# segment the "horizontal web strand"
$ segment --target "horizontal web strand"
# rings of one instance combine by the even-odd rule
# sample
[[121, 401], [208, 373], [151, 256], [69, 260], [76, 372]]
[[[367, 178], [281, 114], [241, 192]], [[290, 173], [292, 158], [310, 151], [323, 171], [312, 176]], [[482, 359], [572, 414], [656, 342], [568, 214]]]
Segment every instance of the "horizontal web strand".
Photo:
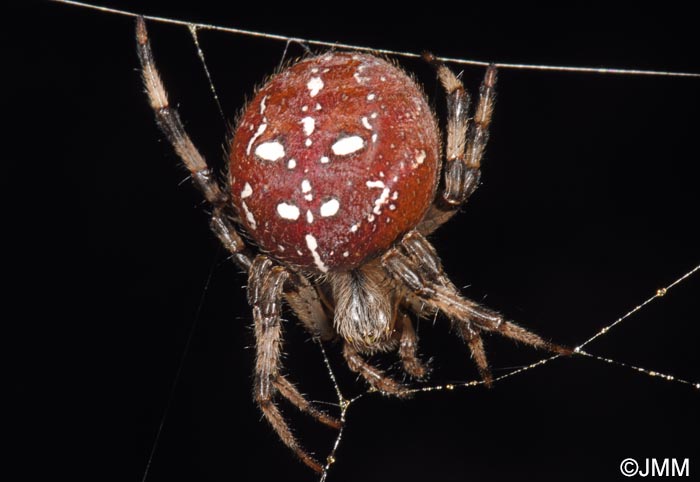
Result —
[[[134, 12], [106, 7], [70, 0], [50, 0], [56, 3], [71, 5], [123, 16], [136, 17], [140, 16], [149, 21], [185, 26], [192, 30], [210, 30], [231, 33], [287, 42], [297, 42], [310, 45], [349, 49], [368, 52], [412, 58], [421, 58], [421, 54], [410, 52], [368, 47], [337, 42], [333, 42], [281, 35], [236, 28], [190, 22], [157, 16], [141, 15]], [[588, 73], [616, 75], [635, 75], [673, 77], [700, 78], [700, 73], [649, 70], [589, 67], [540, 65], [533, 64], [489, 62], [476, 60], [447, 57], [436, 57], [440, 60], [447, 63], [476, 66], [486, 66], [493, 65], [502, 69], [509, 69]]]

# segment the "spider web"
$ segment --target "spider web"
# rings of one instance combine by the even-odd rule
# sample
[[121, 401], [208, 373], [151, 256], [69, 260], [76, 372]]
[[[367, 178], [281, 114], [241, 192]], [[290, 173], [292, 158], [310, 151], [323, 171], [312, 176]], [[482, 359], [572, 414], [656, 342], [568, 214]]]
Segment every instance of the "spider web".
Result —
[[[652, 302], [667, 295], [670, 290], [681, 284], [700, 270], [700, 264], [685, 273], [667, 286], [657, 289], [655, 293], [644, 301], [601, 329], [582, 343], [574, 348], [574, 356], [581, 356], [634, 371], [650, 377], [700, 390], [700, 382], [686, 380], [673, 375], [642, 367], [603, 356], [595, 355], [583, 349], [598, 339], [607, 335], [614, 328], [629, 319]], [[330, 470], [336, 459], [336, 454], [341, 443], [349, 409], [359, 400], [377, 392], [369, 391], [349, 399], [344, 396], [338, 383], [323, 344], [317, 341], [319, 347], [338, 398], [338, 406], [340, 410], [340, 418], [343, 423], [328, 455], [326, 461], [320, 482], [326, 481]], [[483, 380], [478, 379], [467, 381], [423, 386], [416, 388], [408, 388], [404, 393], [413, 395], [417, 394], [473, 388], [484, 384]], [[538, 360], [525, 366], [512, 369], [494, 378], [494, 384], [522, 374], [533, 369], [540, 368], [563, 356], [556, 354]]]
[[[654, 294], [615, 320], [606, 324], [582, 343], [576, 345], [574, 358], [587, 358], [633, 371], [646, 376], [689, 388], [700, 389], [700, 383], [675, 376], [671, 374], [591, 353], [586, 349], [588, 345], [609, 335], [613, 329], [624, 322], [633, 320], [635, 315], [652, 303], [663, 297], [700, 271], [700, 265], [689, 270], [669, 284], [656, 290]], [[290, 43], [338, 47], [377, 51], [366, 47], [295, 38], [278, 35], [183, 22], [152, 17], [149, 19], [186, 26], [190, 32], [219, 112], [225, 121], [226, 117], [219, 101], [219, 97], [198, 38], [198, 32], [206, 29], [261, 37], [285, 42], [285, 56]], [[328, 480], [330, 471], [337, 459], [337, 455], [342, 443], [350, 410], [360, 400], [375, 396], [376, 392], [368, 391], [351, 398], [346, 396], [336, 377], [333, 366], [322, 344], [317, 343], [337, 396], [337, 404], [343, 424], [332, 444], [327, 456], [324, 471], [320, 478], [321, 482]], [[501, 63], [501, 68], [586, 72], [605, 74], [612, 74], [687, 77], [700, 77], [700, 74], [680, 72], [631, 70], [602, 68], [556, 67], [544, 65], [530, 65]], [[415, 395], [435, 392], [448, 392], [461, 389], [474, 388], [483, 384], [482, 380], [472, 380], [421, 386], [406, 391]], [[556, 355], [546, 357], [525, 365], [508, 370], [493, 378], [496, 383], [521, 375], [526, 372], [548, 365], [560, 356]], [[486, 65], [485, 62], [448, 58], [443, 60], [457, 64]], [[406, 57], [418, 57], [416, 53], [379, 50], [379, 52]], [[103, 10], [113, 13], [125, 13], [109, 9]], [[142, 479], [147, 481], [148, 467]], [[148, 461], [149, 468], [153, 457], [153, 452]], [[62, 3], [82, 4], [75, 2], [63, 1]], [[152, 450], [156, 451], [157, 439]]]

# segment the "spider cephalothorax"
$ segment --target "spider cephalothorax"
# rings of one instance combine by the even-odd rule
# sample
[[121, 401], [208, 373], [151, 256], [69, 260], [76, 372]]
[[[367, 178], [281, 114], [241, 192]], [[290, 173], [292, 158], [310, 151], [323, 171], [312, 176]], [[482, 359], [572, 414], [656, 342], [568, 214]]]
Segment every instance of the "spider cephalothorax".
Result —
[[[307, 465], [320, 472], [322, 466], [298, 444], [274, 401], [279, 395], [327, 425], [338, 427], [339, 421], [312, 406], [280, 371], [282, 301], [286, 301], [310, 334], [325, 341], [339, 338], [348, 366], [381, 393], [402, 396], [403, 386], [366, 362], [362, 355], [397, 350], [405, 371], [414, 378], [423, 378], [427, 372], [417, 356], [417, 340], [411, 316], [430, 316], [440, 311], [450, 319], [456, 332], [467, 344], [483, 378], [489, 384], [491, 379], [480, 333], [493, 332], [539, 347], [562, 353], [569, 352], [506, 320], [499, 314], [463, 297], [444, 273], [438, 255], [425, 237], [450, 218], [476, 188], [494, 102], [495, 68], [488, 68], [473, 117], [469, 117], [469, 98], [457, 76], [428, 54], [447, 93], [448, 119], [444, 162], [437, 122], [419, 86], [397, 66], [367, 53], [332, 52], [302, 60], [278, 72], [259, 89], [238, 120], [230, 147], [229, 177], [225, 188], [216, 183], [207, 164], [185, 132], [176, 111], [170, 105], [154, 63], [143, 19], [137, 21], [137, 43], [146, 89], [159, 124], [212, 208], [212, 228], [236, 262], [248, 272], [248, 300], [252, 307], [256, 340], [255, 397], [264, 415], [282, 439]], [[254, 243], [258, 253], [236, 232], [239, 225]]]

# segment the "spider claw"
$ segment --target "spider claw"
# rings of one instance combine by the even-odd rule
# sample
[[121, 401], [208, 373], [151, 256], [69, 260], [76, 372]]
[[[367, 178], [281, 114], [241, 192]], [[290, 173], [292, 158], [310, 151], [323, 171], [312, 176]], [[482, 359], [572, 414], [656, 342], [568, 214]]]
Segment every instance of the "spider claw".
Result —
[[423, 363], [417, 358], [403, 360], [403, 369], [408, 375], [410, 377], [416, 380], [423, 380], [427, 378], [430, 373], [430, 369], [429, 364]]
[[551, 343], [549, 347], [549, 350], [560, 355], [565, 356], [570, 356], [574, 354], [575, 350], [572, 348], [565, 346]]
[[343, 422], [339, 419], [335, 417], [330, 416], [322, 412], [323, 418], [317, 416], [317, 420], [329, 427], [334, 429], [339, 430], [343, 427]]
[[426, 50], [421, 53], [421, 58], [428, 63], [435, 65], [439, 63], [438, 59], [435, 56], [432, 52]]
[[489, 389], [493, 388], [493, 377], [490, 371], [491, 370], [481, 371], [480, 369], [480, 373], [484, 386]]
[[381, 370], [371, 365], [365, 361], [351, 344], [345, 343], [343, 347], [343, 354], [350, 369], [362, 377], [370, 386], [374, 390], [386, 396], [396, 396], [401, 398], [409, 396], [404, 385], [388, 376]]
[[288, 381], [285, 377], [280, 375], [272, 382], [282, 396], [295, 406], [301, 411], [310, 415], [320, 422], [334, 429], [339, 430], [342, 426], [342, 422], [338, 419], [329, 415], [323, 411], [314, 407], [297, 389], [293, 384]]

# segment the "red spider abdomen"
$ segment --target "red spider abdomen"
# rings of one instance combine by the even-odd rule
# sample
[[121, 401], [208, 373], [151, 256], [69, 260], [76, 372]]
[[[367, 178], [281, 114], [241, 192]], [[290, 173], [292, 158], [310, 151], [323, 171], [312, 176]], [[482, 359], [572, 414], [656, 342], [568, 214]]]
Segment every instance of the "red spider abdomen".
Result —
[[323, 272], [353, 268], [390, 247], [399, 236], [416, 226], [427, 210], [434, 196], [439, 162], [440, 141], [436, 121], [421, 90], [403, 71], [384, 60], [371, 55], [333, 52], [303, 60], [277, 74], [259, 90], [242, 115], [235, 131], [230, 154], [230, 170], [233, 201], [246, 230], [262, 249], [276, 258], [299, 267]]

